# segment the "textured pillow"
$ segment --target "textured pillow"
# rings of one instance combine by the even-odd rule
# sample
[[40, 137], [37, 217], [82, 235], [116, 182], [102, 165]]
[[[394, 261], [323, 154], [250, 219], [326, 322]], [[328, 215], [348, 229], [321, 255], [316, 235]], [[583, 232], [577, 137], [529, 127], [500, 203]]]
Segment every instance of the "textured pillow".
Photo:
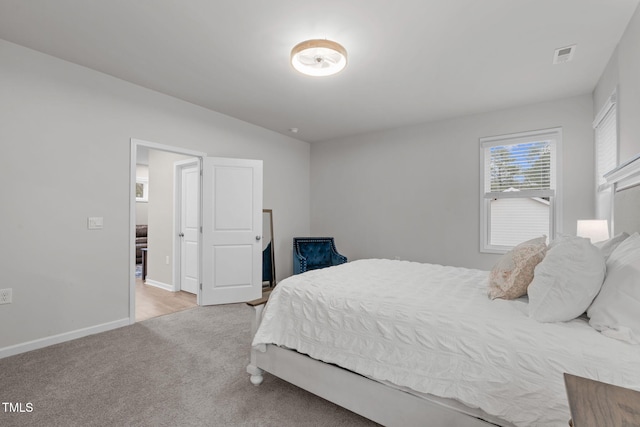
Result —
[[629, 237], [629, 233], [623, 232], [605, 241], [599, 242], [593, 244], [600, 249], [606, 259], [604, 260], [608, 259], [611, 254], [616, 248], [619, 244], [623, 242], [625, 239]]
[[640, 235], [635, 233], [619, 244], [607, 261], [607, 273], [600, 292], [588, 309], [587, 314], [590, 318], [589, 323], [592, 327], [608, 336], [635, 344], [640, 344]]
[[585, 312], [598, 293], [603, 283], [606, 269], [604, 257], [598, 248], [591, 244], [589, 239], [570, 236], [562, 236], [555, 240], [548, 250], [544, 258], [535, 268], [534, 277], [527, 290], [529, 298], [529, 316], [540, 322], [558, 322], [572, 320]]
[[527, 294], [527, 288], [534, 275], [534, 269], [539, 262], [544, 258], [547, 247], [546, 244], [546, 235], [542, 237], [530, 240], [517, 245], [514, 249], [503, 255], [490, 272], [489, 281], [489, 290], [488, 294], [491, 299], [499, 298], [508, 299], [515, 299]]

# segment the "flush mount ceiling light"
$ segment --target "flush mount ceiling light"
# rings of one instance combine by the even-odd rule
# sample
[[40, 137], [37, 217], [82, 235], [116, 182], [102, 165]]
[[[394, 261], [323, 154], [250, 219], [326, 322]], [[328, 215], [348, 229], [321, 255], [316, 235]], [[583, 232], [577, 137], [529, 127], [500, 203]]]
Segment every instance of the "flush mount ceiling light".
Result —
[[347, 65], [347, 54], [345, 48], [339, 44], [330, 40], [320, 39], [311, 39], [298, 44], [291, 50], [291, 65], [298, 71], [306, 75], [313, 76], [327, 76], [335, 74], [342, 70]]

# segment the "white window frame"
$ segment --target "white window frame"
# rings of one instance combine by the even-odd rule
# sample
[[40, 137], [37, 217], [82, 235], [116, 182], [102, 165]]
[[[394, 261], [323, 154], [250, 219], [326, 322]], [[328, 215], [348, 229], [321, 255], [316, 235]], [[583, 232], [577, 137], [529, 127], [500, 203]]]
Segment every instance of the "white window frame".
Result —
[[[550, 228], [548, 237], [550, 242], [557, 234], [562, 232], [562, 199], [561, 195], [562, 183], [561, 167], [562, 163], [562, 127], [547, 129], [480, 138], [480, 178], [479, 182], [480, 208], [480, 253], [488, 253], [503, 254], [512, 249], [514, 246], [496, 245], [490, 244], [491, 228], [490, 202], [492, 198], [501, 198], [514, 197], [523, 198], [544, 196], [550, 198], [549, 222]], [[554, 141], [554, 150], [551, 159], [555, 188], [554, 190], [529, 190], [516, 192], [498, 193], [485, 192], [485, 172], [486, 160], [485, 153], [487, 148], [503, 145], [513, 145], [523, 143], [534, 142], [549, 139]]]
[[[603, 179], [606, 175], [617, 167], [619, 158], [619, 138], [617, 102], [617, 87], [609, 97], [595, 118], [592, 124], [594, 131], [594, 149], [595, 205], [596, 217], [599, 219], [607, 219], [610, 233], [613, 231], [613, 195], [614, 193], [612, 185]], [[614, 158], [613, 164], [611, 170], [601, 171], [599, 165], [599, 154], [602, 151], [599, 149], [598, 128], [605, 123], [605, 119], [610, 120], [611, 114], [615, 114], [615, 119], [614, 128], [616, 132], [615, 142], [615, 146], [612, 153]]]

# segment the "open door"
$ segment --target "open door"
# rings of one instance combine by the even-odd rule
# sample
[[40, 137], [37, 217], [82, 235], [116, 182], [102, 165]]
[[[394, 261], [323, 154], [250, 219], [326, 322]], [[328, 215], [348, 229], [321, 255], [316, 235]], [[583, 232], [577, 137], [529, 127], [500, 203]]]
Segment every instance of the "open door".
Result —
[[200, 252], [199, 247], [200, 211], [199, 207], [200, 201], [200, 164], [198, 159], [175, 162], [175, 174], [177, 182], [176, 189], [178, 193], [176, 203], [177, 222], [176, 227], [178, 232], [177, 251], [174, 279], [177, 283], [173, 283], [176, 290], [182, 290], [197, 295], [199, 286], [199, 262]]
[[262, 173], [262, 161], [238, 159], [204, 157], [202, 165], [203, 174], [202, 181], [202, 281], [199, 304], [207, 305], [243, 302], [260, 298], [262, 293]]

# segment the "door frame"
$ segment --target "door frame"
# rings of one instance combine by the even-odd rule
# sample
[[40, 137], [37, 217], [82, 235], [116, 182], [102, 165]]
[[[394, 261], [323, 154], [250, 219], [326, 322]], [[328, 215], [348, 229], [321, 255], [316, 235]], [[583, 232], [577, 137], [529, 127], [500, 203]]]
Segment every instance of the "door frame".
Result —
[[200, 160], [208, 154], [203, 152], [143, 140], [134, 138], [130, 138], [130, 201], [129, 258], [129, 324], [133, 324], [136, 322], [135, 317], [135, 295], [136, 283], [135, 272], [136, 266], [135, 261], [136, 217], [136, 180], [137, 148], [142, 147], [195, 157]]
[[[182, 199], [184, 196], [182, 193], [182, 170], [186, 167], [196, 166], [201, 174], [202, 162], [200, 157], [193, 158], [174, 162], [174, 212], [173, 216], [174, 220], [173, 229], [173, 287], [176, 292], [182, 290], [181, 264], [182, 256], [181, 239], [176, 238], [181, 227], [182, 213]], [[201, 190], [199, 189], [200, 194], [198, 198], [198, 222], [201, 228]], [[201, 236], [199, 233], [198, 238], [198, 254], [200, 254]], [[197, 298], [197, 302], [199, 305], [200, 292], [196, 292]], [[200, 282], [200, 268], [198, 268], [198, 282]], [[201, 178], [199, 184], [201, 185]]]

